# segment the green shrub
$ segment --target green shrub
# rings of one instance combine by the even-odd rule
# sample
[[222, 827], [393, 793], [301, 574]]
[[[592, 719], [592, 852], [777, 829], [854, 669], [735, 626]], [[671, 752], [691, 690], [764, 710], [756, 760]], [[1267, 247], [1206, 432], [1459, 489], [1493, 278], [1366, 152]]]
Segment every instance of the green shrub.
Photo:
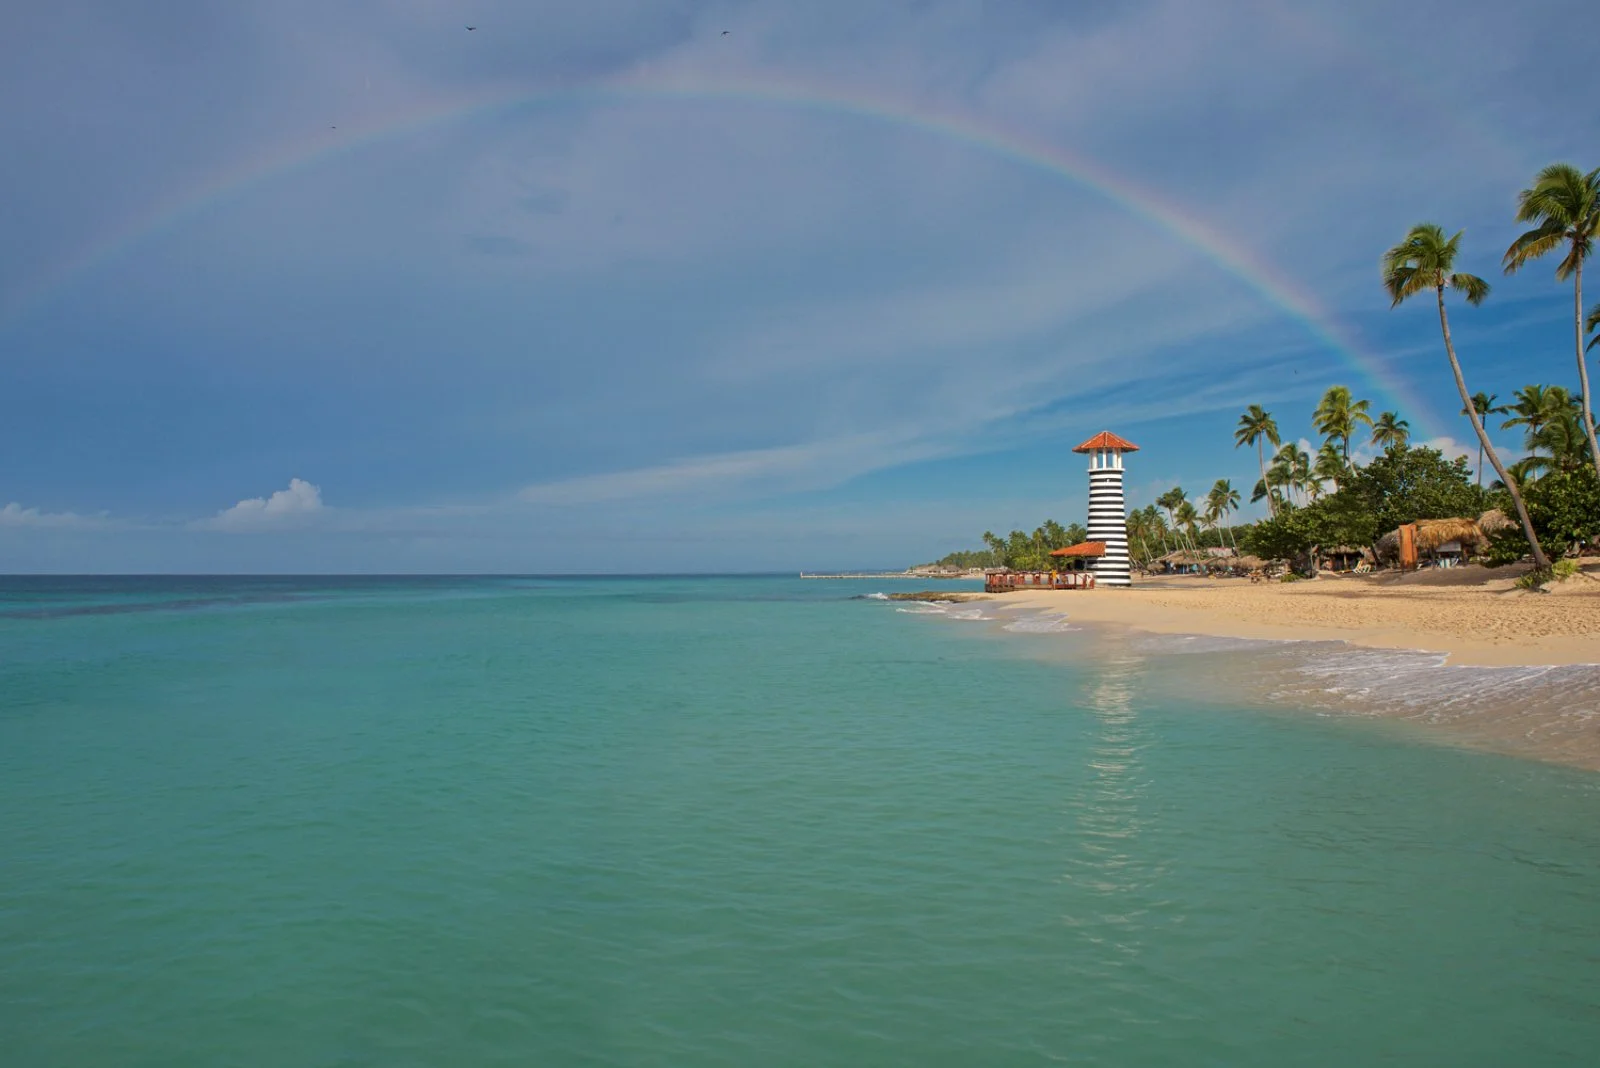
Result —
[[1479, 559], [1486, 567], [1495, 568], [1518, 562], [1529, 554], [1529, 546], [1519, 526], [1499, 531], [1490, 536], [1488, 548]]
[[1534, 569], [1517, 579], [1515, 585], [1519, 588], [1529, 590], [1539, 589], [1552, 582], [1564, 582], [1580, 573], [1581, 569], [1577, 561], [1563, 559], [1555, 561], [1549, 569]]
[[1551, 577], [1550, 571], [1535, 569], [1526, 573], [1515, 580], [1515, 586], [1520, 589], [1529, 590], [1539, 590]]

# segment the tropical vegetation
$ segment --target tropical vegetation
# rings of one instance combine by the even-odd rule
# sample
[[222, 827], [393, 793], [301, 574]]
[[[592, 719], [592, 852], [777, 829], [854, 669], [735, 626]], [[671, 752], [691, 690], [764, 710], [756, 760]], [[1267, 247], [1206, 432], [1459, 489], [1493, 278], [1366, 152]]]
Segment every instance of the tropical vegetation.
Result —
[[[1516, 198], [1515, 221], [1530, 227], [1515, 238], [1501, 260], [1507, 275], [1551, 253], [1560, 253], [1554, 278], [1572, 284], [1577, 390], [1550, 381], [1524, 384], [1503, 404], [1498, 393], [1470, 390], [1452, 332], [1447, 297], [1460, 296], [1470, 308], [1483, 304], [1492, 290], [1485, 278], [1456, 269], [1464, 237], [1430, 222], [1415, 225], [1381, 258], [1381, 282], [1395, 309], [1424, 293], [1434, 297], [1445, 358], [1477, 446], [1477, 466], [1412, 441], [1412, 425], [1399, 410], [1372, 412], [1372, 404], [1341, 383], [1327, 387], [1308, 420], [1318, 442], [1286, 435], [1277, 418], [1261, 404], [1249, 404], [1233, 429], [1234, 448], [1255, 448], [1258, 478], [1249, 492], [1250, 504], [1265, 502], [1265, 518], [1237, 524], [1243, 494], [1225, 477], [1192, 499], [1182, 486], [1171, 488], [1128, 515], [1129, 549], [1136, 567], [1164, 557], [1194, 560], [1207, 548], [1296, 561], [1314, 572], [1320, 552], [1333, 547], [1369, 547], [1402, 524], [1433, 519], [1472, 519], [1493, 509], [1516, 517], [1490, 536], [1490, 563], [1532, 558], [1534, 585], [1554, 574], [1553, 556], [1573, 555], [1600, 538], [1600, 450], [1587, 360], [1600, 348], [1600, 302], [1583, 312], [1583, 267], [1600, 238], [1600, 168], [1586, 172], [1563, 162], [1544, 168]], [[1014, 530], [1006, 540], [986, 532], [985, 550], [945, 558], [983, 560], [986, 566], [1047, 569], [1050, 549], [1084, 539], [1086, 531], [1048, 523], [1030, 534]], [[1523, 456], [1504, 462], [1488, 436], [1495, 422], [1499, 431], [1521, 430]], [[1486, 463], [1496, 477], [1484, 487]]]

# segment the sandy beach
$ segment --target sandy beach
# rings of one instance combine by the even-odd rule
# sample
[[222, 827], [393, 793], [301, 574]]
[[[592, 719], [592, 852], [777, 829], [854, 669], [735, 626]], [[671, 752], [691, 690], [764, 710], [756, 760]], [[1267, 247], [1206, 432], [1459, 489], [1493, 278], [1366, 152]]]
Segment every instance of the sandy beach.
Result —
[[1600, 664], [1600, 560], [1587, 560], [1582, 574], [1537, 593], [1514, 587], [1520, 568], [1488, 569], [1476, 566], [1421, 572], [1329, 577], [1290, 583], [1184, 577], [1138, 579], [1133, 590], [1027, 591], [994, 595], [999, 604], [1034, 610], [1067, 612], [1074, 621], [1117, 624], [1154, 632], [1259, 639], [1342, 641], [1361, 646], [1442, 653], [1455, 665], [1514, 666]]

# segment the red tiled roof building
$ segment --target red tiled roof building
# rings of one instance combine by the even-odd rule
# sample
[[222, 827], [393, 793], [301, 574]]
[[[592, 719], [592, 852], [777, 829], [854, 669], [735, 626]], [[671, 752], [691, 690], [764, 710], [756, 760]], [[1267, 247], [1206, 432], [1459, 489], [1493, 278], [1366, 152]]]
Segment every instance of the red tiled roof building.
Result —
[[1103, 431], [1072, 450], [1090, 456], [1089, 481], [1088, 540], [1105, 544], [1104, 553], [1093, 560], [1090, 566], [1097, 586], [1127, 587], [1131, 585], [1128, 556], [1126, 510], [1123, 483], [1123, 453], [1138, 451], [1138, 446], [1108, 431]]

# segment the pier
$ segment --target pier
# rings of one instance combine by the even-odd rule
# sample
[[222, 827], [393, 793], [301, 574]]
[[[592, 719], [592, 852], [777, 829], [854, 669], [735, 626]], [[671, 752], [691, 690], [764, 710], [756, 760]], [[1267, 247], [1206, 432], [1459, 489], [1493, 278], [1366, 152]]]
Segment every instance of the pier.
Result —
[[1096, 576], [1094, 572], [1086, 570], [1059, 572], [997, 572], [985, 576], [985, 593], [998, 593], [1032, 589], [1094, 589]]

